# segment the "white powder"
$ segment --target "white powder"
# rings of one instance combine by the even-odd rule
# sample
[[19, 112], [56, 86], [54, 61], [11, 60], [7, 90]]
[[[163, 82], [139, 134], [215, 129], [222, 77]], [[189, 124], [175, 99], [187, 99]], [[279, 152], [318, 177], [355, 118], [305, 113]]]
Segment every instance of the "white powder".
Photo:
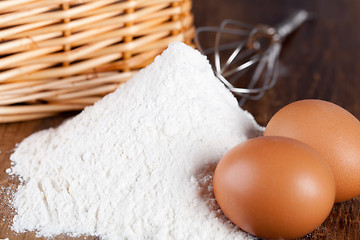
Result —
[[182, 43], [173, 43], [155, 62], [141, 71], [129, 81], [114, 92], [57, 128], [40, 131], [25, 139], [11, 156], [13, 163], [10, 173], [19, 175], [24, 184], [19, 186], [13, 202], [17, 212], [12, 227], [16, 232], [37, 231], [38, 235], [47, 237], [63, 233], [75, 236], [82, 234], [95, 235], [105, 239], [253, 239], [226, 220], [220, 212], [212, 194], [211, 181], [212, 172], [216, 163], [226, 151], [235, 145], [251, 137], [261, 134], [262, 128], [257, 125], [251, 115], [239, 108], [236, 100], [228, 90], [216, 79], [206, 58], [196, 51]]

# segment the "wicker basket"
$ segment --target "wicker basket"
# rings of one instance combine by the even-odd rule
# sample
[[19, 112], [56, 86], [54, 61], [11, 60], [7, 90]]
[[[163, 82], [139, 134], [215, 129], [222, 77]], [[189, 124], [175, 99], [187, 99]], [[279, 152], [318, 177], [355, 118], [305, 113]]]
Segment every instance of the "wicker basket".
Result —
[[194, 35], [193, 18], [191, 14], [191, 0], [1, 0], [0, 6], [0, 122], [22, 121], [50, 116], [63, 111], [79, 110], [95, 102], [108, 93], [115, 90], [119, 85], [127, 80], [139, 69], [152, 62], [155, 56], [162, 52], [171, 41], [182, 41], [191, 44]]

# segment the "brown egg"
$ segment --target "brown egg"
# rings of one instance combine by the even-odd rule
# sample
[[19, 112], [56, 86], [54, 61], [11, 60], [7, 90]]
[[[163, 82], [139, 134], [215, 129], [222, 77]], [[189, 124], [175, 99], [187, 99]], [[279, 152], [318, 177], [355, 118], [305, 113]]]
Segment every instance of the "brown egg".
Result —
[[329, 164], [334, 174], [336, 186], [336, 202], [342, 202], [354, 198], [360, 194], [360, 122], [352, 115], [344, 109], [332, 103], [321, 100], [302, 100], [290, 104], [284, 107], [273, 116], [266, 127], [264, 136], [283, 136], [293, 138], [303, 142], [307, 144], [318, 152]]
[[224, 155], [215, 170], [213, 181], [215, 197], [225, 215], [234, 223], [242, 229], [256, 236], [268, 239], [291, 239], [303, 236], [311, 232], [325, 220], [332, 208], [335, 196], [335, 185], [333, 176], [329, 166], [314, 150], [305, 144], [295, 140], [283, 137], [257, 137], [249, 140], [237, 146]]

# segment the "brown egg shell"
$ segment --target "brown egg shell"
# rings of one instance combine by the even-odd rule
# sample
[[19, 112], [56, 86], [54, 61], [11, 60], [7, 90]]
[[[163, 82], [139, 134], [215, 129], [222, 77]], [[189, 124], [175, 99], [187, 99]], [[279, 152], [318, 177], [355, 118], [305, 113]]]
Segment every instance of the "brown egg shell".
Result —
[[342, 202], [354, 198], [360, 194], [360, 122], [350, 113], [341, 107], [327, 101], [311, 99], [294, 102], [280, 109], [271, 119], [267, 125], [264, 134], [266, 136], [283, 136], [295, 139], [304, 142], [317, 151], [329, 164], [334, 174], [336, 185], [336, 202]]
[[333, 176], [329, 166], [314, 150], [302, 143], [292, 139], [280, 137], [259, 137], [247, 141], [230, 150], [221, 160], [216, 168], [213, 181], [215, 197], [225, 215], [234, 223], [244, 230], [256, 236], [268, 239], [291, 239], [303, 236], [311, 232], [323, 222], [331, 211], [335, 197], [335, 185]]

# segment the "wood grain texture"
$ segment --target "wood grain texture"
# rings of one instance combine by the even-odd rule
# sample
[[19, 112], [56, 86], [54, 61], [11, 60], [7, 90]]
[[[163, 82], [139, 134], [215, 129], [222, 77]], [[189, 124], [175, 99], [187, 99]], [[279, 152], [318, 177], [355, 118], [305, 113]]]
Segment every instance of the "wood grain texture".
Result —
[[[254, 24], [263, 23], [273, 25], [284, 19], [294, 9], [303, 8], [312, 12], [316, 15], [315, 21], [307, 23], [289, 37], [285, 43], [280, 57], [281, 73], [278, 81], [275, 87], [267, 92], [263, 98], [258, 101], [248, 102], [243, 107], [251, 112], [260, 124], [265, 125], [273, 114], [283, 106], [296, 100], [307, 98], [318, 98], [333, 102], [344, 107], [360, 120], [360, 32], [358, 27], [360, 23], [360, 0], [336, 0], [332, 1], [316, 0], [291, 1], [285, 0], [210, 0], [204, 1], [194, 0], [193, 5], [196, 26], [218, 26], [222, 20], [230, 18]], [[11, 239], [35, 239], [34, 234], [30, 233], [17, 235], [10, 230], [7, 222], [11, 221], [11, 212], [6, 206], [6, 186], [18, 184], [13, 180], [9, 181], [5, 171], [10, 165], [9, 157], [15, 145], [25, 137], [36, 131], [57, 125], [74, 114], [70, 113], [50, 118], [22, 123], [0, 124], [0, 184], [3, 192], [0, 196], [0, 239], [7, 237]], [[311, 234], [302, 239], [328, 239], [355, 240], [360, 239], [360, 197], [353, 200], [335, 205], [330, 215], [324, 223]], [[59, 236], [54, 239], [74, 239], [66, 236]], [[98, 239], [92, 237], [86, 239]]]

